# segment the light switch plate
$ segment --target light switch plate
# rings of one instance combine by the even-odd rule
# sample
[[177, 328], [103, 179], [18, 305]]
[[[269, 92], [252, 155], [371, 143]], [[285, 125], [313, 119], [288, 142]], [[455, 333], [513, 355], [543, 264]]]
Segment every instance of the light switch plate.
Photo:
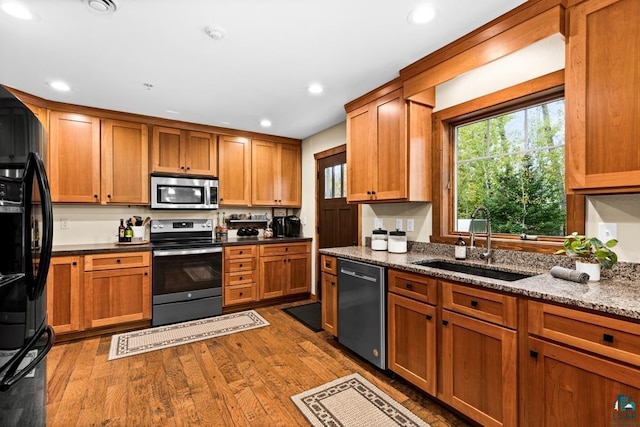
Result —
[[374, 229], [382, 229], [383, 227], [383, 223], [382, 219], [379, 218], [375, 218], [374, 223]]
[[69, 230], [70, 228], [69, 223], [69, 219], [67, 218], [61, 218], [60, 221], [60, 228], [63, 230]]
[[395, 221], [395, 229], [399, 230], [403, 230], [403, 222], [402, 218], [396, 218]]
[[414, 219], [412, 218], [408, 218], [407, 221], [407, 231], [409, 232], [413, 232], [414, 230]]

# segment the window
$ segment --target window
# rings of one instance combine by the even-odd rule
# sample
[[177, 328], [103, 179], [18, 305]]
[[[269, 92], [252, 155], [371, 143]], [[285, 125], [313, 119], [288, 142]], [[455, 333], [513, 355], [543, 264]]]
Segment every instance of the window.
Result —
[[[491, 214], [493, 248], [513, 249], [547, 252], [557, 249], [562, 243], [564, 234], [574, 231], [584, 234], [585, 196], [576, 194], [565, 194], [564, 183], [564, 71], [561, 70], [434, 113], [433, 118], [434, 171], [433, 176], [433, 231], [430, 241], [436, 243], [455, 243], [459, 234], [466, 235], [472, 210], [479, 205], [485, 205]], [[537, 241], [522, 241], [519, 236], [523, 232], [540, 236]], [[529, 191], [524, 191], [525, 183]]]
[[486, 206], [491, 214], [492, 232], [497, 233], [551, 236], [566, 236], [566, 204], [564, 182], [564, 99], [560, 98], [484, 118], [459, 123], [454, 126], [455, 196], [454, 216], [455, 231], [468, 231], [473, 210], [480, 205]]
[[346, 184], [347, 180], [346, 175], [347, 168], [345, 163], [325, 168], [324, 172], [325, 178], [324, 199], [345, 198], [347, 197], [347, 191]]

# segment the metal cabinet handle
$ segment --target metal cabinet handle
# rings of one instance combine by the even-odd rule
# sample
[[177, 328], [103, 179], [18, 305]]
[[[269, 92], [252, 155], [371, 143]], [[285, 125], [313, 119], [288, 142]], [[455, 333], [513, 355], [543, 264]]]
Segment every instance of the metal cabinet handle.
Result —
[[474, 308], [478, 308], [479, 303], [477, 302], [479, 301], [472, 300], [471, 302], [471, 306]]
[[442, 322], [443, 326], [447, 326], [449, 322], [447, 320], [443, 320]]
[[530, 350], [530, 357], [532, 357], [537, 359], [538, 355], [538, 352], [534, 350]]
[[406, 287], [407, 289], [411, 289], [413, 288], [412, 284], [408, 283], [407, 282]]
[[77, 264], [76, 260], [75, 262], [74, 260], [72, 263], [73, 266], [76, 266]]
[[120, 264], [118, 263], [121, 263], [121, 261], [122, 260], [118, 259], [117, 258], [116, 263]]
[[430, 321], [431, 319], [432, 321], [432, 316], [430, 315], [426, 315], [426, 320]]
[[608, 334], [604, 333], [606, 334], [603, 334], [603, 341], [609, 343], [613, 343], [614, 339], [613, 335]]

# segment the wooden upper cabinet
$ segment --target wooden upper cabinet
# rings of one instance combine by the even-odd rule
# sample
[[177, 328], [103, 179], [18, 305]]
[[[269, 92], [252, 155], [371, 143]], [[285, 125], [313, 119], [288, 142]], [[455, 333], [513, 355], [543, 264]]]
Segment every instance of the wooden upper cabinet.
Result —
[[431, 107], [403, 100], [402, 88], [392, 91], [374, 100], [347, 113], [347, 161], [348, 193], [347, 198], [349, 202], [427, 201], [431, 198], [430, 162], [431, 150]]
[[229, 136], [220, 136], [219, 143], [219, 201], [221, 206], [238, 205], [243, 205], [247, 206], [251, 204], [251, 142], [248, 138]]
[[49, 172], [52, 202], [100, 203], [100, 119], [85, 115], [50, 111], [50, 142], [49, 146], [50, 168]]
[[161, 127], [153, 127], [152, 166], [153, 172], [182, 173], [217, 176], [217, 145], [216, 136], [210, 133], [180, 130], [175, 128]]
[[640, 85], [640, 31], [640, 3], [636, 0], [590, 0], [569, 9], [569, 32], [566, 61], [566, 115], [567, 131], [566, 154], [566, 177], [568, 189], [586, 193], [619, 192], [637, 192], [640, 188], [640, 145], [636, 139], [640, 131], [640, 104], [637, 89]]
[[252, 181], [252, 204], [256, 205], [297, 207], [301, 205], [301, 149], [300, 145], [277, 143], [257, 140], [253, 140], [251, 149], [252, 155], [251, 163], [252, 167], [251, 177]]
[[148, 166], [149, 150], [148, 128], [145, 124], [111, 120], [102, 120], [101, 155], [101, 171], [102, 199], [103, 203], [149, 204], [149, 170]]

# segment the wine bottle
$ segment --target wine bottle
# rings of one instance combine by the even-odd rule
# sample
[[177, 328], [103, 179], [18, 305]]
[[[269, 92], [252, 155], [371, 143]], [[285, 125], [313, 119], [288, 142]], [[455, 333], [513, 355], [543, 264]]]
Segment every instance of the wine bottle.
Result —
[[118, 228], [118, 241], [121, 242], [125, 242], [125, 232], [126, 228], [124, 225], [124, 220], [122, 219], [120, 219], [120, 224]]
[[127, 227], [125, 229], [125, 242], [131, 242], [132, 240], [133, 233], [132, 224], [129, 220], [127, 223]]

